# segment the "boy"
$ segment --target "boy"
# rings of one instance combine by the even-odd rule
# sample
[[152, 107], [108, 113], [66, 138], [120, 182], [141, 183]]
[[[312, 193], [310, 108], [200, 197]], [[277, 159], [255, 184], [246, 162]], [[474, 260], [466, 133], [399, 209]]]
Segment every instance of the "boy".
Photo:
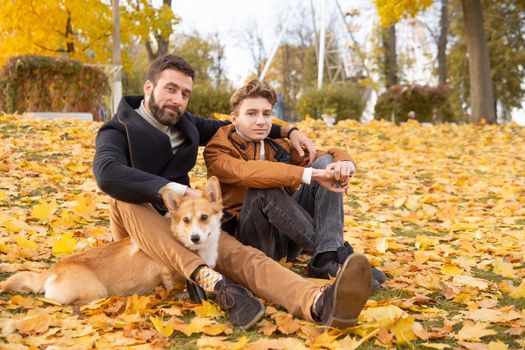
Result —
[[[236, 91], [230, 99], [232, 125], [222, 127], [207, 144], [204, 154], [209, 176], [216, 175], [221, 183], [224, 209], [237, 220], [235, 234], [238, 240], [261, 250], [276, 261], [286, 257], [290, 262], [304, 249], [313, 253], [314, 257], [308, 267], [308, 276], [318, 278], [335, 277], [339, 268], [353, 251], [350, 245], [342, 239], [344, 218], [342, 193], [348, 191], [348, 180], [356, 171], [355, 165], [347, 152], [334, 148], [327, 151], [317, 151], [312, 167], [306, 167], [306, 163], [292, 148], [285, 139], [268, 139], [272, 122], [272, 107], [277, 101], [275, 91], [267, 83], [254, 79]], [[375, 290], [386, 280], [385, 274], [374, 268], [372, 286]], [[289, 133], [295, 132], [293, 127]]]

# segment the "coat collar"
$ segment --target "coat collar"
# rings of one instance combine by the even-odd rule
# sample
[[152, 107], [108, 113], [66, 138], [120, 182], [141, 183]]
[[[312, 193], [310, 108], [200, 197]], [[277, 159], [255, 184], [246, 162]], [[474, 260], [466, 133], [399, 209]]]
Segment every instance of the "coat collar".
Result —
[[192, 116], [186, 111], [180, 120], [175, 126], [185, 136], [186, 140], [178, 149], [174, 156], [170, 141], [167, 135], [149, 123], [135, 111], [139, 106], [144, 97], [142, 96], [125, 96], [120, 103], [117, 112], [118, 121], [125, 126], [129, 147], [129, 151], [133, 167], [170, 179], [187, 174], [195, 164], [199, 142], [199, 133], [196, 127], [192, 121]]

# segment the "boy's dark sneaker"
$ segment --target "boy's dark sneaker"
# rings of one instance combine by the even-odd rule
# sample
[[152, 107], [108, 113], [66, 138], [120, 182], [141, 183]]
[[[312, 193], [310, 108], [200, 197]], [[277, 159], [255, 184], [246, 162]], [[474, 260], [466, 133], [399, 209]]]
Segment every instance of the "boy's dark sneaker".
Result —
[[353, 254], [346, 260], [332, 285], [327, 287], [319, 297], [312, 309], [312, 314], [314, 319], [323, 325], [343, 329], [355, 325], [357, 321], [358, 316], [366, 303], [371, 292], [371, 270], [370, 265], [366, 257], [360, 254]]
[[327, 279], [332, 278], [336, 276], [338, 271], [341, 266], [354, 251], [350, 244], [346, 241], [343, 246], [339, 247], [336, 251], [323, 253], [318, 255], [324, 255], [330, 258], [320, 262], [319, 256], [314, 257], [308, 266], [308, 276], [314, 278]]
[[[314, 258], [308, 266], [308, 276], [314, 278], [327, 279], [334, 278], [337, 274], [338, 270], [348, 257], [354, 253], [353, 249], [349, 243], [345, 241], [344, 246], [340, 247], [334, 252], [329, 252], [331, 259], [326, 261], [326, 259], [323, 264], [319, 264]], [[382, 284], [387, 280], [386, 275], [381, 271], [374, 267], [372, 267], [372, 272], [371, 287], [373, 291], [380, 289]]]

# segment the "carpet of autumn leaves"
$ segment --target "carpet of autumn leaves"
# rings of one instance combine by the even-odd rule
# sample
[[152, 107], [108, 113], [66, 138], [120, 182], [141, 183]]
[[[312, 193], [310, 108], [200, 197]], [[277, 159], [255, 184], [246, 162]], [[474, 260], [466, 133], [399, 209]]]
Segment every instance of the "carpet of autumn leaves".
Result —
[[[0, 348], [5, 349], [110, 349], [192, 348], [225, 349], [285, 349], [318, 348], [341, 349], [399, 347], [439, 349], [525, 349], [525, 128], [514, 125], [440, 125], [431, 127], [410, 123], [399, 126], [384, 122], [374, 122], [364, 125], [349, 121], [330, 128], [317, 121], [307, 119], [298, 125], [320, 148], [343, 147], [353, 154], [358, 166], [358, 174], [351, 182], [351, 193], [345, 200], [345, 238], [388, 274], [389, 280], [380, 291], [373, 293], [355, 328], [325, 332], [313, 324], [293, 318], [281, 309], [268, 304], [265, 319], [250, 331], [235, 330], [213, 304], [195, 305], [160, 288], [151, 296], [115, 296], [80, 306], [62, 306], [39, 295], [0, 294]], [[0, 116], [0, 280], [19, 270], [41, 271], [62, 256], [110, 241], [108, 222], [108, 198], [97, 189], [91, 169], [95, 134], [100, 124], [68, 120], [54, 121], [31, 120], [18, 116]], [[192, 175], [194, 187], [201, 188], [205, 180], [205, 170], [201, 160]], [[290, 267], [302, 274], [309, 257], [302, 256]]]

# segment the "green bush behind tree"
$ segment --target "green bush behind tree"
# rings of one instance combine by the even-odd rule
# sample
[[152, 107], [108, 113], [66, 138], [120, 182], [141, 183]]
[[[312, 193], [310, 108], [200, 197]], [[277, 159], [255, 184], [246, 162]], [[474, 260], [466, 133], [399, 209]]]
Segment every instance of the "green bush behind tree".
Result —
[[364, 109], [365, 105], [362, 100], [363, 88], [356, 83], [351, 82], [347, 82], [343, 85], [336, 85], [326, 86], [320, 89], [314, 88], [306, 89], [299, 100], [298, 107], [299, 114], [303, 116], [308, 114], [314, 118], [319, 118], [324, 114], [335, 115], [337, 121], [349, 119], [359, 120]]
[[444, 122], [453, 122], [457, 121], [448, 100], [450, 94], [450, 90], [446, 85], [430, 86], [425, 86], [414, 84], [408, 85], [395, 85], [379, 96], [375, 108], [375, 119], [379, 120], [382, 119], [395, 122], [395, 123], [406, 122], [409, 118], [409, 113], [413, 112], [414, 116], [413, 119], [423, 122], [435, 123]]
[[5, 64], [0, 72], [0, 111], [7, 113], [21, 113], [29, 111], [36, 112], [89, 112], [97, 114], [103, 96], [108, 93], [109, 89], [108, 79], [104, 72], [95, 66], [82, 64], [78, 61], [69, 59], [34, 55], [12, 56]]
[[206, 118], [213, 118], [213, 113], [218, 113], [229, 114], [230, 112], [229, 100], [234, 91], [234, 88], [221, 87], [217, 88], [212, 86], [196, 84], [194, 87], [187, 109], [191, 113]]

